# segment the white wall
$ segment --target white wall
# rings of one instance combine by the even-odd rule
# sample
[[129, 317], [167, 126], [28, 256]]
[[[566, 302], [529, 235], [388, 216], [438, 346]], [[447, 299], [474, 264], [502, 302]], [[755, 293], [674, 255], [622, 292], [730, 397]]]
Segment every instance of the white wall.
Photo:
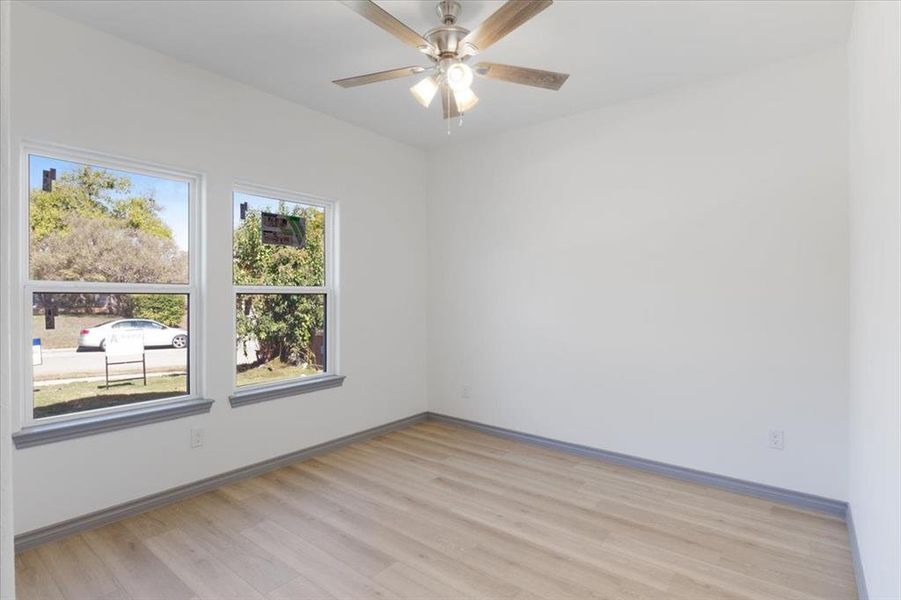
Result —
[[[12, 447], [10, 422], [12, 413], [10, 401], [8, 329], [6, 317], [9, 307], [9, 289], [5, 286], [0, 293], [0, 600], [12, 600], [15, 594], [14, 575], [13, 540]], [[9, 68], [11, 21], [11, 5], [6, 2], [0, 2], [0, 223], [8, 221], [7, 207], [10, 203], [10, 188], [8, 175], [10, 170], [9, 143]], [[0, 280], [9, 269], [7, 264], [0, 260]], [[0, 248], [6, 247], [8, 240], [4, 237], [0, 242]], [[0, 250], [0, 256], [9, 251], [8, 247]]]
[[[418, 151], [34, 8], [14, 3], [12, 129], [14, 164], [18, 163], [18, 146], [22, 139], [54, 142], [206, 173], [208, 205], [204, 222], [208, 253], [208, 302], [204, 305], [207, 395], [216, 400], [211, 414], [44, 446], [15, 451], [15, 529], [22, 532], [417, 413], [425, 410], [425, 156]], [[341, 238], [340, 342], [342, 371], [348, 377], [343, 388], [232, 409], [227, 401], [232, 379], [231, 300], [231, 186], [235, 178], [335, 199], [340, 202]], [[197, 451], [189, 448], [189, 427], [206, 428], [205, 446]]]
[[[433, 182], [429, 205], [429, 409], [503, 427], [834, 498], [847, 498], [848, 275], [847, 256], [847, 89], [845, 53], [840, 49], [451, 148], [430, 157]], [[767, 433], [771, 427], [785, 430], [785, 451], [767, 449]], [[461, 386], [471, 385], [470, 398], [462, 397]]]
[[850, 341], [850, 503], [870, 599], [901, 599], [901, 440], [901, 277], [901, 94], [901, 6], [896, 2], [857, 2], [849, 45], [850, 123], [850, 267], [851, 302]]

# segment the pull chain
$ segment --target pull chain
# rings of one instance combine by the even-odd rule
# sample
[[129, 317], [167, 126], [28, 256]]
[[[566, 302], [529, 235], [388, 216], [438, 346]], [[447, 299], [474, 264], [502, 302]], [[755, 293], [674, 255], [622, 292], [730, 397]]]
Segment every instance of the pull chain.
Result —
[[[446, 101], [449, 112], [451, 106], [450, 104], [451, 98], [450, 93], [450, 87], [447, 85], [445, 85]], [[447, 135], [450, 136], [451, 134], [450, 117], [446, 119]]]
[[[446, 105], [449, 111], [451, 106], [450, 103], [453, 99], [454, 102], [456, 99], [451, 97], [451, 91], [449, 86], [446, 86], [444, 91], [446, 95], [445, 97]], [[447, 131], [447, 135], [451, 135], [451, 118], [445, 119], [446, 123]], [[462, 127], [464, 120], [464, 113], [459, 111], [458, 127]]]

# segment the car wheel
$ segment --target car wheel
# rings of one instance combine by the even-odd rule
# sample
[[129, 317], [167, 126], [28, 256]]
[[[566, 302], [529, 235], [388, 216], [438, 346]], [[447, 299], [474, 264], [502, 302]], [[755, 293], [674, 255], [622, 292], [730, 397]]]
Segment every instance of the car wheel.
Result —
[[99, 345], [99, 349], [102, 351], [105, 351], [106, 347], [106, 341], [105, 339], [101, 341]]
[[178, 335], [173, 338], [172, 342], [172, 346], [178, 349], [186, 347], [187, 343], [187, 336], [183, 335]]

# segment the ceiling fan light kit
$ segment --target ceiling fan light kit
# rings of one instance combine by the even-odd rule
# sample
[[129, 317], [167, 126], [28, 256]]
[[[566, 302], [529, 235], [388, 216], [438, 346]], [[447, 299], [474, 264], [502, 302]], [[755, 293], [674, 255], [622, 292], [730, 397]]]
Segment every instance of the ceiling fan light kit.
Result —
[[471, 86], [473, 79], [473, 73], [470, 67], [457, 59], [442, 59], [440, 69], [444, 75], [450, 87], [455, 91], [467, 89]]
[[430, 74], [409, 89], [417, 103], [428, 108], [437, 93], [441, 91], [444, 119], [461, 116], [475, 106], [479, 100], [471, 88], [475, 76], [558, 91], [568, 77], [567, 74], [494, 63], [479, 63], [472, 67], [466, 64], [469, 59], [485, 50], [552, 4], [552, 0], [509, 0], [471, 32], [456, 24], [463, 8], [456, 0], [442, 0], [437, 3], [436, 12], [442, 24], [420, 35], [370, 0], [341, 0], [345, 5], [405, 43], [426, 55], [432, 64], [428, 66], [410, 66], [336, 80], [335, 84], [347, 88], [424, 73]]
[[468, 111], [478, 103], [479, 99], [469, 87], [453, 91], [453, 95], [456, 102], [458, 111], [462, 114]]
[[434, 76], [428, 76], [409, 89], [414, 98], [424, 107], [428, 108], [439, 88], [439, 84], [437, 80]]

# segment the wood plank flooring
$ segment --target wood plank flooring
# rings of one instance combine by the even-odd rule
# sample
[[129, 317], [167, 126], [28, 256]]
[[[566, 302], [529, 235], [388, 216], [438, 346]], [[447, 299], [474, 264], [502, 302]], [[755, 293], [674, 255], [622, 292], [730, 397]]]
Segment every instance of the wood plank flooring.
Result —
[[118, 522], [30, 550], [16, 556], [18, 599], [272, 599], [434, 599], [483, 598], [520, 600], [611, 599], [856, 599], [846, 526], [840, 519], [541, 448], [435, 422], [426, 422]]

